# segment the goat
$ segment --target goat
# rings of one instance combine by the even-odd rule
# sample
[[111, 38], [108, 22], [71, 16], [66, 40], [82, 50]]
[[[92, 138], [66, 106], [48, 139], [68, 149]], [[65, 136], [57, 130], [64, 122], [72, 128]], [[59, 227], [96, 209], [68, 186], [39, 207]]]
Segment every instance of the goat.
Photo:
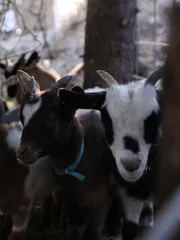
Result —
[[[64, 89], [60, 89], [59, 94], [61, 101], [73, 108], [92, 109], [100, 110], [102, 122], [104, 126], [107, 141], [114, 157], [116, 165], [116, 173], [115, 171], [116, 181], [119, 183], [118, 194], [124, 208], [124, 220], [122, 232], [123, 236], [123, 239], [134, 239], [138, 232], [138, 224], [147, 225], [147, 222], [140, 222], [140, 216], [144, 208], [149, 208], [153, 212], [153, 204], [154, 178], [156, 166], [156, 158], [155, 158], [158, 147], [157, 141], [159, 136], [161, 117], [159, 94], [156, 90], [154, 86], [158, 79], [161, 77], [162, 69], [160, 69], [148, 77], [147, 81], [134, 82], [123, 85], [118, 85], [114, 78], [104, 71], [98, 71], [99, 75], [105, 80], [109, 87], [105, 91], [83, 93], [83, 91], [75, 92]], [[148, 223], [149, 227], [153, 225], [152, 216]]]
[[[18, 83], [15, 76], [17, 70], [20, 69], [26, 70], [26, 72], [38, 79], [43, 79], [42, 81], [38, 81], [39, 84], [42, 91], [47, 89], [50, 88], [53, 83], [57, 81], [57, 79], [60, 79], [60, 75], [52, 73], [49, 72], [39, 65], [36, 65], [39, 59], [37, 52], [33, 52], [28, 61], [25, 64], [24, 56], [25, 58], [25, 54], [23, 54], [16, 64], [12, 68], [6, 67], [6, 65], [1, 63], [0, 66], [2, 68], [5, 70], [4, 73], [7, 80], [7, 82], [9, 77], [12, 81], [12, 79], [16, 82], [12, 85], [8, 86], [8, 95], [11, 99], [12, 98], [16, 97], [17, 101], [20, 105], [24, 103], [24, 97], [20, 87], [19, 88]], [[83, 63], [79, 63], [67, 74], [73, 76], [73, 81], [70, 82], [67, 87], [69, 89], [78, 84], [79, 85], [81, 86], [83, 84], [81, 75], [83, 67]], [[8, 105], [4, 105], [6, 108], [6, 112], [3, 116], [2, 121], [2, 123], [8, 123], [8, 124], [15, 121], [19, 121], [19, 107], [13, 110], [8, 111], [7, 106]], [[44, 82], [48, 82], [48, 78], [51, 80], [50, 83], [45, 86]], [[54, 75], [54, 79], [53, 81], [53, 77]], [[43, 76], [46, 75], [45, 77]]]
[[[72, 75], [73, 77], [72, 81], [66, 86], [67, 89], [71, 89], [74, 85], [78, 85], [82, 86], [82, 80], [80, 75], [81, 71], [82, 73], [83, 63], [78, 63], [68, 74], [68, 75]], [[20, 120], [19, 115], [19, 106], [18, 108], [11, 110], [7, 111], [7, 108], [2, 118], [2, 123], [6, 123], [10, 124], [10, 123], [15, 121], [15, 122]], [[94, 91], [98, 90], [100, 88], [97, 87], [93, 88], [93, 90]], [[92, 89], [87, 89], [84, 91], [89, 91]]]
[[43, 201], [45, 197], [49, 195], [54, 187], [53, 171], [52, 162], [48, 156], [38, 159], [38, 161], [30, 166], [26, 166], [21, 164], [17, 161], [16, 155], [16, 151], [18, 146], [22, 132], [22, 125], [20, 122], [16, 122], [9, 125], [5, 124], [0, 124], [0, 141], [1, 145], [0, 152], [0, 212], [5, 215], [7, 214], [11, 216], [13, 223], [11, 233], [8, 240], [24, 239], [24, 234], [27, 227], [28, 222], [31, 209], [33, 203], [37, 201]]
[[9, 111], [9, 109], [6, 99], [5, 99], [1, 97], [0, 98], [0, 123], [4, 122], [3, 121], [4, 114], [7, 114], [5, 113]]
[[9, 84], [7, 91], [9, 96], [9, 97], [13, 98], [15, 97], [18, 103], [21, 104], [25, 101], [24, 96], [19, 85], [16, 77], [16, 73], [18, 69], [21, 69], [25, 71], [29, 74], [35, 76], [38, 80], [38, 82], [41, 88], [41, 90], [45, 90], [50, 88], [59, 78], [60, 80], [60, 75], [58, 74], [52, 73], [46, 70], [45, 68], [38, 64], [40, 58], [37, 52], [35, 51], [34, 51], [26, 63], [25, 60], [25, 54], [22, 54], [22, 55], [16, 63], [12, 66], [8, 66], [4, 64], [1, 63], [0, 66], [4, 71], [4, 75], [7, 80], [6, 82], [10, 81], [11, 83], [13, 80], [13, 84]]
[[4, 114], [5, 111], [3, 101], [0, 97], [0, 124], [2, 122], [2, 118]]
[[[85, 214], [85, 227], [82, 238], [83, 239], [99, 240], [106, 216], [108, 204], [108, 182], [111, 166], [112, 155], [106, 141], [104, 131], [99, 114], [93, 111], [86, 115], [78, 117], [75, 115], [76, 109], [70, 107], [62, 102], [58, 95], [58, 88], [65, 87], [72, 77], [67, 76], [58, 81], [50, 90], [40, 95], [40, 88], [34, 78], [21, 71], [17, 71], [17, 75], [22, 88], [26, 96], [27, 102], [20, 108], [20, 119], [24, 126], [19, 149], [18, 147], [17, 156], [20, 161], [26, 164], [31, 164], [36, 161], [39, 157], [47, 154], [53, 157], [53, 161], [56, 181], [64, 190], [66, 209], [70, 227], [65, 239], [79, 239], [79, 234], [77, 230], [77, 224]], [[74, 87], [73, 91], [79, 90], [79, 87]]]
[[7, 102], [5, 98], [1, 97], [1, 100], [4, 108], [4, 112], [10, 111], [9, 110], [9, 108]]
[[10, 124], [10, 123], [19, 121], [19, 108], [14, 108], [16, 109], [10, 110], [8, 111], [3, 114], [1, 119], [1, 123], [3, 123]]

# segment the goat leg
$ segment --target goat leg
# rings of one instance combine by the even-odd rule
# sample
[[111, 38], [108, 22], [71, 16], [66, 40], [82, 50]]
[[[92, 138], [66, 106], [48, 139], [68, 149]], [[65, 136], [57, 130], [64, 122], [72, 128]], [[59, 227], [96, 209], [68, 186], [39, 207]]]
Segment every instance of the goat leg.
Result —
[[64, 236], [63, 240], [79, 240], [80, 238], [80, 234], [78, 230], [78, 207], [74, 205], [72, 201], [68, 201], [67, 198], [64, 202], [63, 207], [63, 212], [66, 213], [61, 216], [65, 217], [67, 216], [68, 225], [68, 229]]
[[28, 224], [30, 212], [31, 207], [30, 206], [29, 202], [28, 201], [28, 205], [26, 201], [26, 204], [21, 205], [17, 211], [12, 215], [12, 221], [13, 223], [11, 233], [9, 237], [8, 236], [8, 240], [24, 240], [24, 237], [26, 229]]
[[10, 216], [2, 215], [4, 216], [0, 216], [0, 239], [2, 240], [6, 240], [8, 237], [11, 231], [12, 223]]
[[122, 232], [122, 240], [135, 240], [138, 234], [139, 229], [139, 225], [131, 221], [125, 220], [124, 220]]
[[52, 196], [51, 194], [45, 198], [43, 203], [41, 207], [41, 218], [39, 227], [39, 231], [41, 231], [47, 228], [51, 222], [51, 206], [52, 200]]
[[123, 225], [122, 234], [123, 235], [122, 239], [125, 240], [134, 240], [138, 234], [139, 230], [139, 223], [140, 217], [143, 207], [144, 203], [143, 201], [139, 199], [129, 195], [125, 192], [122, 192], [121, 196], [122, 202], [124, 206], [124, 211], [125, 217]]
[[87, 221], [87, 225], [84, 231], [82, 238], [82, 240], [99, 240], [101, 237], [102, 231], [104, 228], [105, 220], [107, 215], [108, 203], [108, 199], [107, 192], [100, 192], [103, 193], [99, 195], [99, 199], [98, 202], [94, 208], [90, 210]]

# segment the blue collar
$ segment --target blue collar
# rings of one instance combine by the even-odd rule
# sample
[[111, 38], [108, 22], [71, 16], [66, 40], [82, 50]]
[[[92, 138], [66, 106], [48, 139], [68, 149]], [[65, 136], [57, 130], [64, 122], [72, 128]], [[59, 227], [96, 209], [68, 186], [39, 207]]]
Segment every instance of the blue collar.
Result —
[[75, 168], [76, 169], [80, 162], [82, 158], [82, 156], [84, 152], [84, 141], [83, 139], [81, 146], [80, 151], [77, 157], [75, 162], [73, 163], [68, 167], [62, 170], [60, 170], [54, 166], [54, 169], [57, 174], [60, 175], [68, 174], [73, 176], [81, 181], [83, 181], [85, 177], [85, 176], [77, 172], [74, 172]]

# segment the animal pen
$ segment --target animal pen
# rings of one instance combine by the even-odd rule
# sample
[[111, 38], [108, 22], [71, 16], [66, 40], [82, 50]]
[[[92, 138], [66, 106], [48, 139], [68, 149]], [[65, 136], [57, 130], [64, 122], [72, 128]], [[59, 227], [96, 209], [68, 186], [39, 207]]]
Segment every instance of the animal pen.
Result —
[[[159, 13], [161, 4], [163, 5], [163, 1], [158, 0], [146, 1], [142, 3], [144, 1], [138, 0], [138, 7], [140, 11], [135, 30], [136, 58], [134, 75], [139, 79], [143, 79], [147, 77], [149, 73], [161, 66], [165, 59], [162, 74], [162, 86], [164, 91], [161, 97], [163, 105], [162, 143], [159, 158], [161, 159], [158, 171], [156, 195], [157, 197], [157, 203], [155, 207], [156, 216], [153, 228], [146, 230], [140, 238], [142, 240], [171, 240], [180, 239], [180, 209], [179, 205], [180, 199], [180, 192], [179, 185], [180, 175], [179, 170], [180, 154], [179, 145], [180, 141], [179, 122], [180, 118], [179, 114], [180, 78], [179, 63], [180, 65], [180, 5], [174, 1], [166, 1], [166, 4], [174, 2], [174, 5], [170, 12], [170, 23], [168, 41], [163, 41], [164, 37], [164, 33], [162, 29], [163, 22]], [[8, 39], [10, 45], [15, 42], [13, 49], [4, 41], [1, 47], [0, 62], [11, 62], [11, 59], [18, 59], [25, 53], [28, 55], [35, 51], [40, 52], [45, 61], [40, 60], [42, 65], [51, 72], [66, 75], [77, 64], [82, 61], [84, 41], [80, 40], [81, 47], [78, 46], [79, 42], [72, 36], [68, 36], [78, 33], [78, 38], [84, 38], [83, 31], [85, 19], [86, 1], [79, 1], [74, 9], [69, 11], [67, 5], [63, 8], [69, 13], [63, 17], [58, 17], [58, 13], [54, 18], [56, 23], [55, 34], [50, 32], [44, 21], [46, 18], [47, 5], [50, 1], [42, 0], [37, 8], [42, 12], [29, 12], [31, 18], [40, 14], [38, 25], [39, 31], [34, 31], [29, 28], [26, 22], [25, 16], [19, 11], [17, 5], [12, 4], [10, 9], [13, 9], [16, 16], [22, 22], [20, 30], [16, 29], [15, 41]], [[52, 220], [53, 224], [42, 232], [39, 231], [35, 228], [39, 221], [39, 206], [36, 206], [32, 215], [26, 239], [48, 239], [57, 240], [61, 234], [59, 227], [59, 223], [60, 215], [55, 208], [56, 203], [60, 199], [56, 196], [53, 203], [50, 208], [50, 213], [53, 217], [47, 216]], [[1, 96], [7, 97], [5, 89], [10, 85], [14, 84], [17, 80], [12, 75], [8, 80], [4, 78], [3, 70], [1, 73], [1, 83], [0, 81]], [[25, 36], [18, 35], [21, 31], [25, 31], [28, 36], [24, 41], [34, 41], [30, 48], [27, 48], [26, 43], [19, 46], [17, 39], [23, 39]], [[140, 63], [139, 59], [146, 61], [146, 70], [144, 76], [139, 76]], [[59, 30], [61, 37], [59, 40], [63, 47], [56, 46], [53, 49], [53, 39]], [[145, 23], [148, 25], [140, 27], [143, 17], [149, 14], [151, 19]], [[3, 9], [2, 14], [7, 11], [9, 6], [6, 2], [11, 3], [11, 1], [3, 1]], [[8, 99], [8, 106], [13, 109], [16, 104]], [[73, 51], [66, 50], [70, 47], [73, 40], [76, 44], [72, 44]], [[151, 7], [148, 13], [145, 8], [146, 3]], [[59, 1], [54, 1], [55, 7], [60, 6]], [[6, 225], [6, 221], [2, 218], [1, 223]], [[83, 83], [83, 78], [81, 75], [79, 82]], [[146, 12], [143, 16], [140, 15], [142, 11]], [[148, 54], [150, 55], [147, 60], [144, 60]], [[32, 0], [31, 7], [35, 6]], [[1, 18], [1, 24], [3, 25], [3, 18]], [[51, 66], [49, 58], [53, 61]], [[72, 17], [71, 22], [67, 17]], [[2, 235], [2, 240], [5, 240], [4, 235]], [[164, 58], [164, 52], [168, 56]], [[144, 37], [149, 30], [148, 36]], [[76, 27], [80, 25], [80, 30]], [[71, 61], [72, 54], [77, 56], [73, 56]], [[168, 32], [166, 28], [165, 34]], [[66, 40], [68, 44], [65, 44]]]

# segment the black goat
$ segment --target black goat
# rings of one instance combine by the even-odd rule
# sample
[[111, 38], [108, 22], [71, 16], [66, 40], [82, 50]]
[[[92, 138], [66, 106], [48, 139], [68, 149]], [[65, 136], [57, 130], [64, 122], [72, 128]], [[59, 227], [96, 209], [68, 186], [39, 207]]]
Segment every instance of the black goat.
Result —
[[[17, 154], [19, 160], [26, 164], [30, 164], [34, 162], [41, 156], [47, 154], [53, 157], [55, 174], [55, 179], [64, 190], [65, 198], [65, 207], [67, 215], [69, 219], [69, 230], [65, 239], [79, 239], [79, 234], [76, 228], [80, 220], [85, 219], [85, 227], [82, 239], [96, 240], [100, 239], [106, 216], [108, 207], [108, 183], [111, 170], [111, 164], [113, 160], [112, 155], [105, 138], [104, 129], [102, 125], [100, 115], [93, 111], [78, 118], [75, 114], [77, 108], [72, 108], [64, 103], [58, 95], [59, 88], [67, 85], [71, 78], [68, 76], [63, 78], [59, 81], [47, 92], [40, 94], [40, 90], [37, 82], [31, 77], [22, 71], [18, 71], [17, 75], [19, 79], [22, 88], [26, 95], [27, 102], [21, 107], [20, 114], [20, 118], [24, 126], [19, 148]], [[83, 91], [78, 87], [74, 87], [72, 91]]]

